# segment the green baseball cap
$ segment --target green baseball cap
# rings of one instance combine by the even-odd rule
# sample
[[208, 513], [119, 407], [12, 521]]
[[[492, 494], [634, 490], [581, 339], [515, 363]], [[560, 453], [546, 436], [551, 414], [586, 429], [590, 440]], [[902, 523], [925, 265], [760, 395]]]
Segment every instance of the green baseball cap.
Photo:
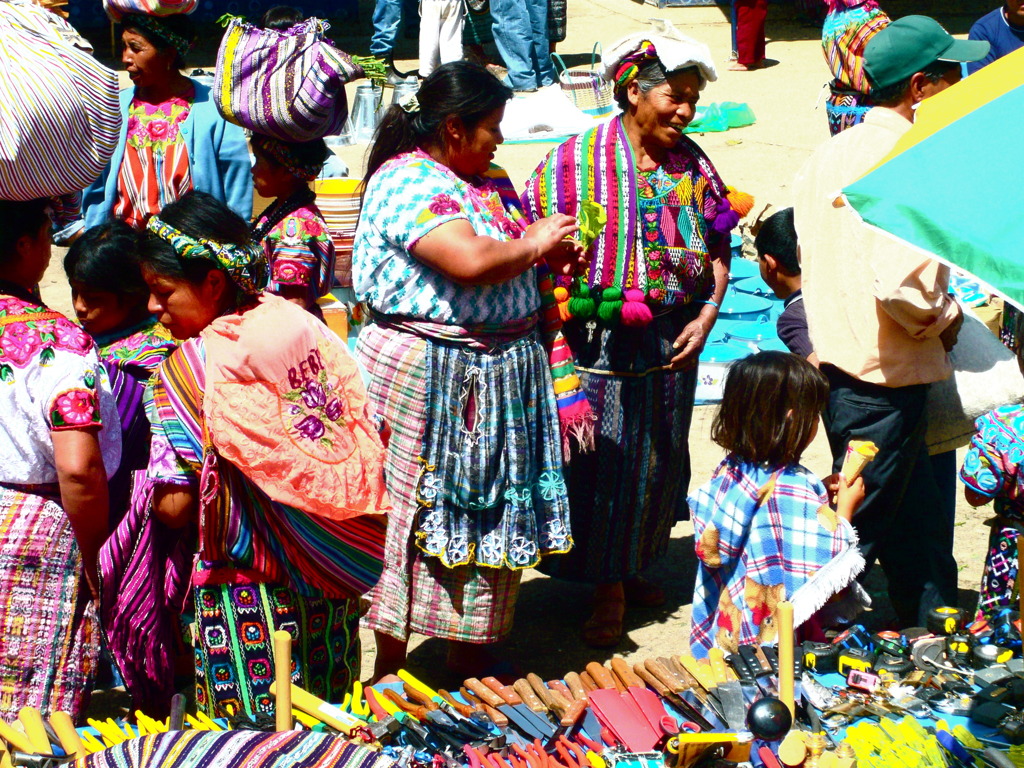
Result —
[[911, 15], [897, 19], [874, 35], [865, 46], [863, 61], [866, 73], [874, 88], [884, 88], [902, 81], [936, 61], [945, 61], [953, 63], [974, 62], [988, 54], [990, 46], [988, 41], [959, 40], [950, 35], [935, 19], [920, 15]]

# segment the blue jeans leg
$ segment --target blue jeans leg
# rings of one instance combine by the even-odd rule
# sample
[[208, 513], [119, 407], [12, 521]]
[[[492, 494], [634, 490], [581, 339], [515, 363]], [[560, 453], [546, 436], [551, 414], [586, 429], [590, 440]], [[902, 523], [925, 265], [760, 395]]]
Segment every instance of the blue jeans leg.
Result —
[[547, 50], [547, 0], [492, 0], [491, 7], [495, 43], [508, 71], [508, 79], [515, 90], [529, 90], [553, 82], [554, 74]]
[[388, 57], [392, 53], [402, 19], [402, 0], [376, 0], [372, 17], [373, 32], [369, 47], [370, 55]]
[[548, 0], [527, 0], [526, 4], [529, 12], [532, 35], [532, 51], [538, 86], [542, 87], [550, 85], [555, 81], [555, 74], [549, 51], [548, 18]]

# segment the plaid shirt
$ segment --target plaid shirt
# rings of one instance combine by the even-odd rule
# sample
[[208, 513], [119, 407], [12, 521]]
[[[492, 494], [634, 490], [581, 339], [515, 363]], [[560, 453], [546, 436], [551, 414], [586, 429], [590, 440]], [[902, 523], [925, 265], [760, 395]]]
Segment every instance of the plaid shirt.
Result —
[[688, 499], [694, 520], [696, 553], [700, 562], [693, 604], [691, 644], [694, 656], [703, 657], [714, 644], [734, 652], [736, 645], [775, 641], [775, 609], [779, 601], [790, 598], [838, 555], [857, 542], [852, 527], [830, 510], [824, 485], [807, 469], [797, 464], [773, 470], [741, 461], [731, 454], [718, 467], [711, 480]]

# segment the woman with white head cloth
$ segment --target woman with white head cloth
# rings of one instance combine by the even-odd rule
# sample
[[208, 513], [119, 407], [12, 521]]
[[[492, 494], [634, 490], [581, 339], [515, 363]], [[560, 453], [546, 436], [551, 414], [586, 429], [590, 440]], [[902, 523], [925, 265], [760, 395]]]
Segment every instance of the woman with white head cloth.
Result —
[[544, 570], [556, 576], [596, 584], [593, 614], [584, 627], [584, 640], [594, 646], [613, 646], [620, 641], [626, 602], [653, 606], [665, 600], [662, 590], [639, 574], [666, 552], [672, 524], [687, 516], [686, 493], [690, 472], [687, 441], [696, 385], [696, 363], [717, 315], [728, 281], [731, 230], [739, 219], [726, 196], [727, 190], [709, 159], [683, 131], [693, 118], [702, 87], [717, 78], [709, 49], [662, 21], [657, 29], [631, 34], [611, 47], [605, 59], [605, 77], [613, 81], [622, 115], [572, 138], [552, 151], [529, 179], [522, 202], [532, 218], [561, 213], [576, 216], [587, 201], [601, 204], [608, 222], [589, 250], [586, 278], [571, 282], [562, 278], [555, 295], [563, 304], [564, 329], [597, 419], [596, 451], [572, 456], [569, 489], [575, 550], [545, 563]]

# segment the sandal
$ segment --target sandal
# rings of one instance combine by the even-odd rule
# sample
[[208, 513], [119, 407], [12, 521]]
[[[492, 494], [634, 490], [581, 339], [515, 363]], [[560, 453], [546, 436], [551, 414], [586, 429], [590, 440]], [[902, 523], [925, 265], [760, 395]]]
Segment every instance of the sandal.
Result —
[[607, 648], [617, 646], [623, 637], [623, 621], [626, 605], [625, 598], [603, 598], [595, 603], [592, 615], [583, 625], [582, 638], [585, 644], [594, 648]]
[[641, 576], [636, 576], [622, 582], [626, 600], [629, 604], [647, 608], [661, 606], [666, 602], [666, 595], [662, 587]]

